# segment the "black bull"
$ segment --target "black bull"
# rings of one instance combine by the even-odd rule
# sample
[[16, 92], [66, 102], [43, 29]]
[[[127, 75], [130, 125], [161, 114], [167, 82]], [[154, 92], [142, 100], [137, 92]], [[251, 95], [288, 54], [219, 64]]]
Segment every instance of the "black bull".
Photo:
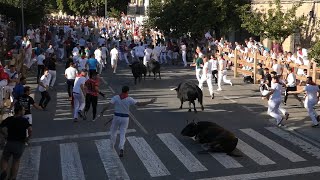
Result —
[[189, 110], [187, 111], [191, 112], [191, 103], [193, 104], [194, 108], [194, 112], [198, 112], [197, 111], [195, 107], [195, 100], [197, 99], [201, 106], [201, 109], [204, 110], [203, 103], [203, 94], [201, 89], [196, 84], [191, 82], [186, 81], [181, 83], [180, 83], [177, 88], [170, 89], [172, 90], [176, 90], [177, 94], [177, 98], [179, 98], [181, 103], [180, 107], [178, 108], [182, 109], [183, 102], [188, 101], [189, 101]]
[[224, 152], [231, 156], [240, 156], [233, 153], [236, 147], [238, 142], [238, 138], [231, 132], [216, 124], [216, 123], [204, 121], [201, 121], [196, 123], [194, 122], [190, 123], [183, 129], [181, 133], [183, 136], [194, 137], [195, 137], [197, 141], [201, 144], [206, 144], [210, 147], [206, 151], [208, 152]]

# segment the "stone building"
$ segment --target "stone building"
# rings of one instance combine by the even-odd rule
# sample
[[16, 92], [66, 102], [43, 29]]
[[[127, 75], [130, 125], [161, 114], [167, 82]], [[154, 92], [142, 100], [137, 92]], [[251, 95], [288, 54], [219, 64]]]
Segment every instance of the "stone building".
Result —
[[[296, 33], [295, 33], [291, 36], [287, 38], [283, 44], [283, 47], [285, 51], [293, 51], [296, 47], [299, 43], [300, 44], [305, 47], [310, 47], [311, 41], [314, 40], [317, 32], [320, 32], [320, 27], [318, 23], [317, 25], [317, 21], [319, 21], [320, 13], [320, 0], [281, 0], [281, 2], [283, 10], [285, 10], [291, 7], [293, 3], [301, 1], [302, 5], [298, 8], [297, 12], [297, 16], [305, 15], [307, 17], [306, 28], [297, 29]], [[269, 5], [270, 1], [273, 2], [273, 0], [253, 0], [251, 1], [252, 5], [252, 9], [262, 10], [267, 11], [270, 7]], [[270, 46], [272, 42], [270, 40], [266, 40], [265, 39], [264, 44]]]

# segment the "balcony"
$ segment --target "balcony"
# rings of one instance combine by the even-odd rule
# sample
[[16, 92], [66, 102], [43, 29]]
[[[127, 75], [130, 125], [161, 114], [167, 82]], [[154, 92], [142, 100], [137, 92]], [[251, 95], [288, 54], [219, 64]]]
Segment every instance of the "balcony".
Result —
[[140, 6], [132, 4], [129, 4], [127, 8], [127, 15], [135, 16], [138, 15], [145, 15], [145, 8], [144, 6]]

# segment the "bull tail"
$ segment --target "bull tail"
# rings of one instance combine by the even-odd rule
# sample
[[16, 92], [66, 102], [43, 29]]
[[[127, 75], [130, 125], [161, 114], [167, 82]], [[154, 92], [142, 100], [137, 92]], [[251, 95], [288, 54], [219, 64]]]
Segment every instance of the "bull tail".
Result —
[[203, 103], [203, 94], [201, 90], [202, 89], [198, 89], [201, 91], [198, 91], [198, 101], [201, 106], [202, 112], [204, 110]]

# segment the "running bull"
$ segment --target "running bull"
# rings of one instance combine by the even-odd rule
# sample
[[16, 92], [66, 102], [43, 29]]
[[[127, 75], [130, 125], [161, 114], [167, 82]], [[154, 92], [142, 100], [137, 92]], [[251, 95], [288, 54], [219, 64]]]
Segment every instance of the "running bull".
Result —
[[139, 79], [139, 83], [140, 81], [141, 83], [142, 75], [144, 75], [144, 81], [147, 73], [147, 69], [146, 66], [141, 63], [137, 61], [136, 61], [134, 62], [130, 65], [129, 66], [131, 67], [133, 76], [134, 76], [134, 81], [135, 85], [137, 83], [137, 79]]
[[179, 98], [181, 103], [181, 106], [178, 108], [182, 109], [183, 102], [188, 101], [189, 101], [189, 110], [187, 111], [191, 112], [191, 103], [193, 104], [194, 108], [194, 112], [196, 113], [197, 111], [195, 107], [195, 101], [197, 98], [199, 103], [200, 103], [202, 111], [204, 110], [203, 103], [203, 94], [201, 89], [195, 83], [189, 82], [183, 82], [179, 84], [178, 87], [171, 89], [172, 90], [176, 90], [177, 94], [177, 98]]
[[154, 76], [154, 80], [156, 80], [156, 74], [160, 75], [159, 76], [159, 79], [161, 79], [160, 70], [160, 63], [157, 61], [153, 59], [149, 62], [148, 63], [148, 64], [149, 78], [151, 73], [152, 72]]
[[181, 133], [183, 136], [194, 137], [200, 144], [204, 144], [208, 145], [208, 149], [203, 152], [224, 152], [231, 156], [242, 156], [240, 155], [234, 154], [234, 150], [235, 150], [238, 142], [238, 138], [231, 132], [227, 130], [215, 123], [206, 121], [202, 121], [198, 122], [192, 122], [187, 125], [182, 131]]

